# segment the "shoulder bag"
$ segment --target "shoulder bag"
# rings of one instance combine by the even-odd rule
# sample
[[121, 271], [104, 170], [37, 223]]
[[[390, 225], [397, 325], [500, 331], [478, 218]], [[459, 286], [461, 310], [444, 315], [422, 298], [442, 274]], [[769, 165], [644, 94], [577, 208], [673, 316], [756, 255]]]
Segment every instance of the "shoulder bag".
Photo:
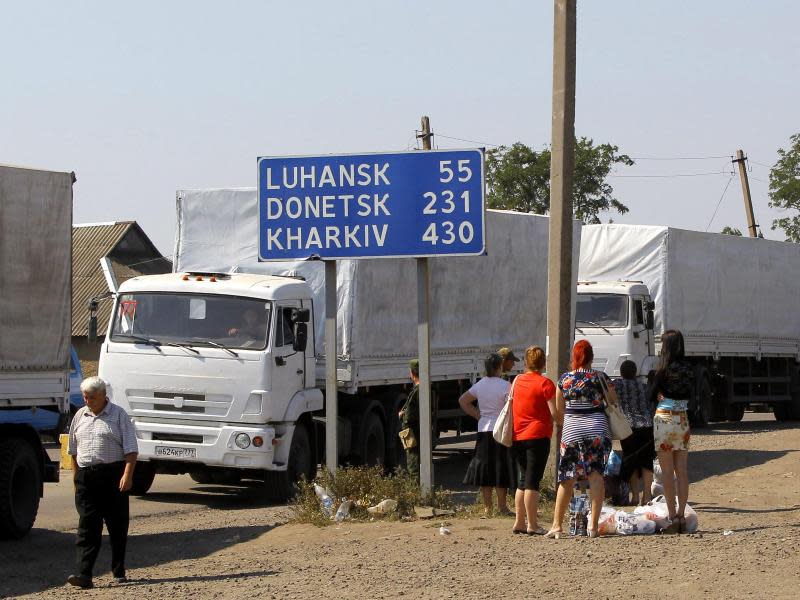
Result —
[[510, 390], [506, 395], [506, 401], [499, 414], [493, 429], [493, 438], [500, 444], [507, 447], [511, 447], [513, 440], [513, 411], [512, 407], [514, 386], [519, 376], [518, 374], [512, 383]]
[[629, 423], [623, 412], [619, 406], [615, 391], [609, 388], [607, 384], [605, 375], [600, 372], [599, 377], [604, 398], [604, 410], [608, 419], [609, 427], [612, 439], [617, 440], [622, 440], [627, 438], [633, 433]]

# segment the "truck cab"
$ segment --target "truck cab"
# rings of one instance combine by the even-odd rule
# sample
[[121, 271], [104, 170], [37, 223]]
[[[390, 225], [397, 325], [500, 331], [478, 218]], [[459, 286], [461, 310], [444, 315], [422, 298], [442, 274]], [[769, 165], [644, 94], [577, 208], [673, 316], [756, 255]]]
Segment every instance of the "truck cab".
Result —
[[116, 295], [110, 326], [101, 353], [99, 375], [109, 383], [109, 397], [128, 412], [136, 426], [141, 464], [136, 469], [135, 493], [146, 493], [156, 472], [191, 474], [199, 482], [245, 478], [262, 479], [269, 471], [293, 478], [313, 474], [311, 412], [323, 408], [322, 393], [315, 388], [315, 340], [306, 323], [312, 320], [313, 306], [309, 285], [299, 278], [244, 274], [177, 273], [137, 277], [124, 282]]
[[627, 359], [636, 363], [639, 376], [647, 376], [655, 367], [655, 346], [653, 304], [647, 286], [640, 281], [579, 281], [577, 288], [575, 325], [576, 340], [585, 339], [591, 343], [594, 351], [593, 368], [604, 371], [610, 376], [619, 376], [620, 365]]

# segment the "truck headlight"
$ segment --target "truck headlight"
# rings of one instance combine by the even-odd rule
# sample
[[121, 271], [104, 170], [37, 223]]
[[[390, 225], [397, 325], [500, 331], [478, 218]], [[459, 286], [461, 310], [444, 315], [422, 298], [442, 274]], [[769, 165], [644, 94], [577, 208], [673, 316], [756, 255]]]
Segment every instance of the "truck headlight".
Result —
[[241, 433], [236, 435], [234, 440], [237, 447], [244, 449], [248, 448], [250, 446], [251, 442], [249, 435], [245, 433]]

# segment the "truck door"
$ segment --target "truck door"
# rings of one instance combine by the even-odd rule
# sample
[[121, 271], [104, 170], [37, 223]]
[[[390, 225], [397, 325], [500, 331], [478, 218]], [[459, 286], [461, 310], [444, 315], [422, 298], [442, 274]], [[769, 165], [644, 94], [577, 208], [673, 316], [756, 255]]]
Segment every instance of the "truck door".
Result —
[[645, 313], [645, 298], [640, 296], [636, 296], [632, 298], [633, 305], [632, 312], [633, 354], [636, 358], [637, 365], [642, 363], [637, 359], [648, 355], [650, 351], [650, 342], [649, 338], [651, 331], [646, 328]]
[[298, 391], [305, 388], [305, 352], [295, 352], [293, 348], [294, 340], [293, 324], [291, 318], [293, 309], [300, 308], [300, 301], [283, 301], [278, 304], [276, 312], [274, 346], [275, 370], [276, 378], [273, 384], [273, 391], [279, 391], [275, 388], [276, 384], [286, 396], [287, 401]]

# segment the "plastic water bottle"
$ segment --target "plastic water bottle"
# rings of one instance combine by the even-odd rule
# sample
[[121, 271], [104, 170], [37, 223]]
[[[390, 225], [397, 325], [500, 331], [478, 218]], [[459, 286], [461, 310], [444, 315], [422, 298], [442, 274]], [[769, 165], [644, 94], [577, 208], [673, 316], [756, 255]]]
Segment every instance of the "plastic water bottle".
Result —
[[335, 515], [334, 520], [339, 523], [348, 518], [351, 501], [349, 500], [343, 500], [340, 505]]
[[320, 502], [322, 511], [327, 517], [331, 517], [333, 513], [333, 500], [330, 496], [326, 489], [322, 488], [319, 484], [314, 484], [314, 490]]

